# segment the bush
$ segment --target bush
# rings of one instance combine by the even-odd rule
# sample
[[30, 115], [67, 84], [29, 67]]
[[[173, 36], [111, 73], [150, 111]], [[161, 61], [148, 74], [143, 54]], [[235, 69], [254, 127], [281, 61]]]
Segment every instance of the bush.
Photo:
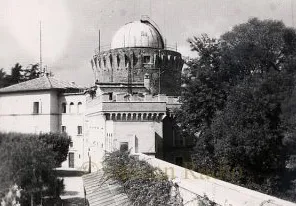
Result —
[[179, 206], [183, 205], [183, 201], [181, 197], [178, 189], [178, 185], [169, 180], [167, 176], [158, 168], [153, 167], [145, 161], [138, 160], [137, 158], [130, 155], [129, 152], [124, 152], [116, 151], [111, 153], [107, 153], [103, 162], [103, 170], [105, 175], [107, 179], [111, 179], [116, 181], [123, 186], [123, 190], [127, 195], [134, 205], [138, 206], [147, 205], [155, 206], [156, 205], [160, 205], [164, 206], [169, 205]]
[[[65, 158], [62, 154], [67, 154], [70, 141], [68, 137], [58, 134], [42, 134], [38, 135], [30, 134], [8, 133], [0, 133], [0, 159], [1, 163], [0, 170], [0, 198], [4, 196], [11, 185], [17, 184], [22, 189], [22, 193], [20, 201], [22, 205], [29, 205], [32, 199], [36, 204], [40, 202], [41, 198], [45, 195], [54, 197], [58, 197], [64, 188], [63, 184], [63, 180], [59, 179], [54, 168], [62, 162]], [[58, 157], [60, 155], [63, 157]]]

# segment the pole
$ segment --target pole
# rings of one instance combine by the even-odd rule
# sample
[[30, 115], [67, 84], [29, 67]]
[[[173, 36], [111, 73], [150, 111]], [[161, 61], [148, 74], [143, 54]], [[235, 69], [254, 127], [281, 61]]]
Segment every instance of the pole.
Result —
[[100, 29], [99, 31], [99, 54], [101, 50], [101, 40]]
[[40, 63], [39, 61], [40, 71], [45, 72], [41, 70], [43, 69], [42, 66], [42, 23], [40, 20], [40, 60], [39, 58]]
[[295, 27], [294, 20], [294, 2], [293, 1], [295, 0], [291, 0], [291, 6], [292, 20], [292, 26]]

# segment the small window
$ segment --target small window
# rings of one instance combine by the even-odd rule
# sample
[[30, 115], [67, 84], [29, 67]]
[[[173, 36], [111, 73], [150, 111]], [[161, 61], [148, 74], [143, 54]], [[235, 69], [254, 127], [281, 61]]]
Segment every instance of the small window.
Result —
[[128, 150], [128, 142], [120, 142], [120, 151], [123, 152], [127, 152]]
[[103, 57], [103, 62], [105, 68], [106, 66], [106, 61], [105, 57]]
[[73, 146], [73, 142], [71, 141], [69, 145], [72, 149]]
[[77, 129], [77, 134], [80, 135], [82, 134], [82, 126], [78, 126]]
[[112, 100], [113, 98], [113, 93], [111, 92], [112, 93], [108, 93], [109, 97], [109, 100]]
[[144, 56], [143, 59], [143, 63], [145, 64], [149, 64], [151, 59], [150, 60], [150, 56]]
[[74, 112], [74, 104], [75, 103], [71, 102], [69, 108], [69, 112], [72, 113]]
[[62, 113], [66, 113], [66, 103], [62, 103]]
[[66, 126], [62, 126], [62, 127], [61, 130], [62, 128], [62, 133], [66, 133]]
[[81, 113], [82, 111], [82, 103], [80, 102], [78, 102], [77, 111], [77, 113]]
[[39, 112], [39, 102], [34, 102], [33, 105], [33, 113], [35, 114], [39, 114], [40, 110]]

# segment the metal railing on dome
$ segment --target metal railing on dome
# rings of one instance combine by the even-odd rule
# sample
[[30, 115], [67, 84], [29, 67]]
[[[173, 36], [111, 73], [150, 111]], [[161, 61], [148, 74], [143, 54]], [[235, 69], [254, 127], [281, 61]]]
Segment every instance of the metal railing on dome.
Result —
[[[110, 44], [108, 45], [104, 45], [99, 48], [99, 47], [95, 49], [95, 54], [97, 54], [101, 52], [109, 51], [111, 49], [111, 45]], [[169, 44], [165, 45], [164, 51], [165, 50], [178, 51], [177, 45], [167, 45]], [[125, 48], [124, 46], [123, 48]]]

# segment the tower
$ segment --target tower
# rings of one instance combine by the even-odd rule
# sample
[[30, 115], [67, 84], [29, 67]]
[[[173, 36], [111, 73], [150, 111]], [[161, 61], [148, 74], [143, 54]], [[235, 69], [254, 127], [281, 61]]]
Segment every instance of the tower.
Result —
[[[99, 85], [114, 85], [119, 84], [126, 89], [127, 93], [132, 93], [134, 87], [144, 87], [144, 81], [147, 93], [156, 94], [165, 94], [171, 96], [176, 96], [180, 95], [181, 77], [181, 72], [183, 64], [181, 54], [176, 51], [166, 48], [163, 38], [156, 26], [147, 19], [128, 23], [121, 27], [113, 36], [110, 49], [106, 50], [100, 49], [96, 51], [94, 56], [95, 74], [96, 83]], [[149, 79], [149, 85], [147, 85], [147, 79]]]

